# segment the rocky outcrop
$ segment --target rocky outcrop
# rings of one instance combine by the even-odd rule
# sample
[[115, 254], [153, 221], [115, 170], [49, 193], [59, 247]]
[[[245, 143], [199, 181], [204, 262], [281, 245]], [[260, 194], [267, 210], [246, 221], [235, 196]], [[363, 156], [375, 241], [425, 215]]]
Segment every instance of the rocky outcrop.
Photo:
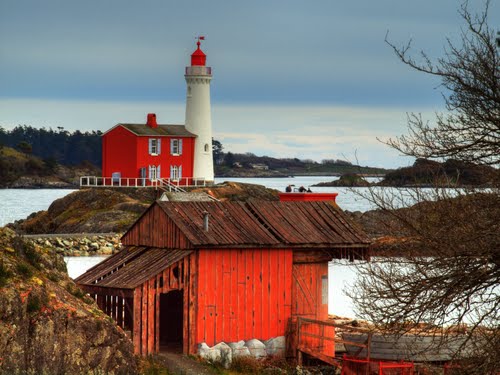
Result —
[[20, 233], [30, 234], [45, 233], [93, 233], [124, 232], [156, 198], [156, 192], [152, 189], [110, 189], [97, 188], [76, 191], [53, 202], [47, 211], [42, 211], [31, 215], [25, 220], [20, 220], [8, 226]]
[[[42, 211], [31, 214], [26, 220], [20, 220], [8, 225], [12, 229], [21, 234], [39, 234], [96, 233], [124, 233], [149, 206], [155, 199], [159, 198], [162, 191], [151, 188], [90, 188], [76, 191], [53, 202], [47, 211]], [[203, 196], [207, 194], [220, 200], [226, 200], [247, 201], [252, 199], [267, 200], [279, 200], [278, 191], [259, 185], [229, 182], [206, 187], [191, 189], [190, 193], [196, 196]], [[170, 197], [174, 197], [175, 193], [165, 193]]]
[[7, 228], [0, 228], [0, 374], [136, 374], [136, 363], [131, 342], [125, 334], [111, 319], [98, 309], [97, 305], [80, 290], [67, 275], [64, 260], [54, 250], [41, 245], [28, 243]]
[[208, 187], [193, 189], [192, 192], [204, 192], [220, 200], [241, 201], [248, 201], [253, 199], [257, 200], [274, 201], [280, 200], [277, 190], [267, 188], [262, 185], [231, 182], [227, 182]]
[[64, 235], [60, 236], [52, 235], [38, 235], [24, 236], [25, 240], [39, 246], [53, 250], [58, 254], [65, 256], [83, 256], [106, 255], [111, 255], [117, 252], [121, 249], [121, 244], [120, 240], [121, 234], [108, 234], [92, 235]]
[[337, 180], [332, 181], [328, 182], [321, 182], [316, 184], [312, 186], [319, 187], [366, 187], [372, 185], [361, 176], [356, 174], [344, 174]]

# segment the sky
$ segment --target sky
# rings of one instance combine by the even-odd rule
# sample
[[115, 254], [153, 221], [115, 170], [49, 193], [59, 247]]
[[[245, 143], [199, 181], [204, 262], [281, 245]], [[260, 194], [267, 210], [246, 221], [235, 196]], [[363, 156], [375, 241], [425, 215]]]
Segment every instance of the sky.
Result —
[[[421, 48], [436, 58], [442, 56], [446, 39], [457, 40], [463, 23], [458, 13], [458, 0], [360, 0], [344, 1], [322, 0], [256, 0], [252, 1], [192, 0], [0, 0], [0, 126], [10, 129], [19, 124], [51, 128], [63, 127], [69, 131], [106, 130], [120, 122], [144, 123], [147, 113], [156, 113], [159, 124], [184, 124], [186, 85], [183, 76], [198, 35], [205, 36], [202, 47], [213, 70], [211, 90], [213, 135], [221, 141], [226, 151], [316, 160], [341, 159], [365, 165], [391, 168], [409, 165], [414, 161], [389, 148], [383, 141], [405, 134], [407, 113], [415, 112], [432, 122], [435, 112], [443, 112], [442, 91], [437, 80], [412, 70], [400, 62], [385, 41], [386, 37], [398, 46], [411, 40], [416, 57]], [[500, 1], [491, 1], [489, 23], [494, 29], [500, 29]], [[483, 10], [484, 1], [469, 0], [469, 8], [474, 12]]]

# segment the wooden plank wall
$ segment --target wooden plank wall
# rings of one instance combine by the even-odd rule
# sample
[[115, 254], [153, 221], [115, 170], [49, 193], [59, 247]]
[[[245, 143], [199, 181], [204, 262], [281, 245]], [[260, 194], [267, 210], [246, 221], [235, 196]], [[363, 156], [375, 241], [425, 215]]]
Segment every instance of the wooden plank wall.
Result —
[[169, 292], [175, 290], [183, 290], [184, 307], [183, 320], [183, 352], [186, 354], [195, 354], [197, 349], [194, 341], [195, 337], [194, 310], [196, 305], [195, 300], [195, 289], [197, 281], [195, 272], [196, 268], [196, 253], [192, 253], [187, 257], [165, 269], [164, 271], [156, 275], [135, 289], [134, 293], [133, 310], [133, 341], [135, 354], [146, 356], [151, 354], [158, 353], [160, 349], [160, 294]]
[[123, 245], [146, 246], [175, 249], [188, 249], [192, 247], [186, 237], [171, 220], [167, 216], [157, 204], [148, 209], [144, 215], [130, 229], [121, 239]]
[[94, 293], [89, 290], [89, 295], [95, 300], [99, 308], [108, 315], [113, 318], [117, 325], [127, 332], [132, 333], [132, 323], [133, 311], [132, 307], [133, 299], [122, 295], [111, 293], [107, 294], [101, 293]]
[[223, 341], [227, 343], [255, 338], [265, 340], [273, 337], [285, 335], [288, 321], [291, 315], [292, 263], [292, 251], [288, 249], [211, 249], [199, 251], [199, 262], [196, 319], [197, 337], [194, 349], [198, 343], [205, 342], [210, 346]]
[[[292, 322], [297, 316], [318, 320], [328, 320], [328, 262], [319, 262], [317, 263], [293, 263], [293, 270], [292, 299]], [[322, 340], [311, 337], [303, 337], [300, 343], [294, 342], [297, 338], [293, 337], [290, 344], [294, 349], [299, 344], [306, 345], [308, 348], [316, 350], [328, 355], [334, 355], [334, 345], [332, 341]], [[302, 326], [303, 332], [330, 337], [334, 337], [334, 329], [331, 327], [326, 327], [313, 324]]]

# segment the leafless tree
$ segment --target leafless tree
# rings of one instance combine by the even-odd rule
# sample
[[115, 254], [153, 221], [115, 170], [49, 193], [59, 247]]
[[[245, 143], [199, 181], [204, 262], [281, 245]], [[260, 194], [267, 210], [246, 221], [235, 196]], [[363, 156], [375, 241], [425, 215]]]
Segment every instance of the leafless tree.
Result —
[[[462, 365], [461, 369], [469, 374], [497, 374], [500, 366], [500, 197], [498, 184], [482, 191], [463, 189], [408, 189], [391, 195], [387, 189], [371, 189], [370, 198], [379, 208], [376, 219], [385, 236], [378, 239], [374, 251], [374, 261], [362, 265], [358, 282], [348, 293], [354, 299], [359, 315], [371, 321], [388, 332], [401, 334], [411, 332], [433, 334]], [[410, 54], [410, 44], [400, 48], [388, 42], [402, 61], [418, 71], [439, 76], [445, 91], [446, 114], [437, 115], [435, 124], [424, 122], [420, 115], [409, 114], [409, 135], [388, 141], [389, 145], [409, 156], [431, 158], [450, 158], [497, 166], [500, 161], [500, 59], [494, 34], [487, 24], [488, 2], [483, 13], [477, 16], [471, 15], [466, 2], [459, 11], [467, 27], [462, 31], [460, 47], [448, 40], [444, 57], [434, 62], [424, 52], [420, 54], [424, 62], [417, 62]]]
[[407, 155], [425, 158], [455, 158], [465, 161], [478, 162], [497, 166], [500, 161], [500, 54], [496, 43], [494, 31], [487, 25], [488, 1], [481, 15], [472, 15], [464, 2], [459, 11], [466, 25], [461, 32], [461, 45], [456, 45], [448, 38], [443, 57], [433, 61], [423, 50], [418, 61], [411, 55], [411, 41], [403, 47], [399, 47], [385, 39], [403, 63], [418, 71], [439, 77], [444, 91], [443, 96], [448, 113], [437, 115], [435, 124], [426, 121], [418, 114], [413, 113], [408, 115], [408, 124], [409, 134], [389, 141], [389, 145]]

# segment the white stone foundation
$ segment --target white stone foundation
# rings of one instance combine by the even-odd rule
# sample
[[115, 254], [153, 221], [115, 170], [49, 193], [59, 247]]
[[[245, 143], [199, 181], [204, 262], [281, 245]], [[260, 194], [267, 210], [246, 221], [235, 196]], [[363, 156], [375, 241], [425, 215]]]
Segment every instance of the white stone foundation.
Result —
[[226, 368], [230, 367], [233, 358], [244, 356], [251, 356], [257, 359], [264, 358], [268, 356], [285, 357], [286, 343], [285, 336], [280, 336], [263, 341], [253, 339], [246, 341], [240, 340], [242, 341], [227, 344], [223, 342], [221, 342], [210, 348], [205, 342], [198, 345], [198, 355], [208, 361], [214, 363], [220, 363]]

